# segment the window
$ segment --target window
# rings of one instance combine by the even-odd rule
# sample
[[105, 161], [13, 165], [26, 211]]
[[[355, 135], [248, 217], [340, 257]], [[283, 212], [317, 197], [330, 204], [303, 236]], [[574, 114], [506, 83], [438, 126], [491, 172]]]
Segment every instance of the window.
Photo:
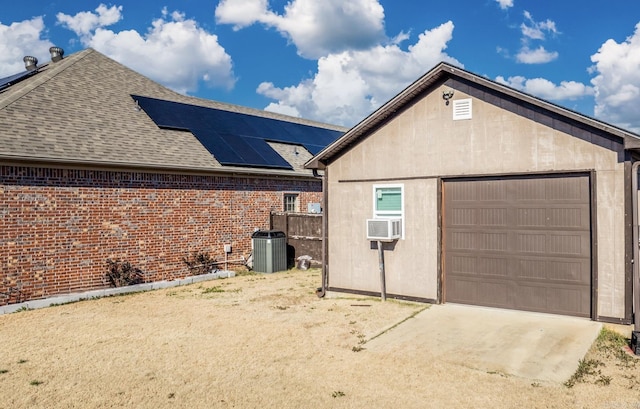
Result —
[[374, 185], [373, 188], [374, 211], [373, 218], [398, 218], [402, 219], [402, 235], [404, 239], [404, 187], [401, 183], [394, 185]]
[[399, 218], [403, 217], [403, 199], [402, 194], [403, 187], [400, 185], [379, 185], [374, 187], [374, 218], [387, 218], [394, 217]]
[[298, 212], [299, 210], [298, 198], [298, 194], [292, 193], [286, 193], [283, 198], [284, 204], [284, 211], [287, 212]]

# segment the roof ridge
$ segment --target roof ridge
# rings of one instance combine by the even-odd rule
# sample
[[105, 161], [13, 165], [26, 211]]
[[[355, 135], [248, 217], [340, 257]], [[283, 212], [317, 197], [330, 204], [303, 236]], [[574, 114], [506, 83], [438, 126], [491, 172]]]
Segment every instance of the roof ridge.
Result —
[[37, 69], [43, 70], [34, 75], [32, 80], [22, 89], [14, 93], [8, 93], [4, 99], [0, 93], [0, 110], [5, 108], [17, 101], [47, 82], [70, 67], [71, 67], [92, 53], [92, 52], [97, 52], [91, 48], [89, 48], [76, 53], [56, 63], [50, 62]]

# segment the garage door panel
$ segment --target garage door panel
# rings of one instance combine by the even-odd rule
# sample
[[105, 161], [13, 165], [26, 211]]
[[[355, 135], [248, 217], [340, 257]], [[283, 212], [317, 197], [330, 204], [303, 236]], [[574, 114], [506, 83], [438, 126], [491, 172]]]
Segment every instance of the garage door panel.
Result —
[[477, 277], [481, 278], [506, 277], [509, 275], [508, 259], [495, 257], [480, 257], [471, 255], [467, 256], [461, 255], [451, 256], [451, 264], [450, 272], [458, 276]]
[[578, 316], [589, 317], [590, 302], [590, 298], [585, 296], [584, 292], [571, 286], [550, 288], [543, 285], [536, 286], [532, 285], [520, 286], [514, 300], [516, 304], [515, 309]]
[[521, 206], [516, 209], [516, 225], [522, 227], [530, 229], [540, 228], [545, 229], [555, 227], [565, 229], [576, 229], [581, 230], [589, 228], [590, 220], [590, 212], [588, 206], [565, 205], [558, 205], [554, 208], [526, 206]]
[[[451, 290], [459, 294], [459, 302], [468, 304], [499, 307], [502, 308], [508, 308], [510, 304], [509, 299], [509, 285], [503, 281], [483, 280], [479, 280], [476, 278], [462, 278], [453, 282]], [[491, 297], [485, 297], [484, 294], [491, 294]]]
[[514, 245], [509, 251], [519, 254], [537, 254], [545, 256], [553, 255], [557, 257], [587, 257], [590, 253], [590, 236], [589, 232], [572, 232], [550, 231], [545, 232], [535, 231], [513, 231], [513, 241], [508, 241]]
[[536, 258], [534, 259], [528, 259], [512, 260], [519, 265], [513, 267], [512, 271], [517, 272], [516, 279], [522, 281], [539, 281], [563, 284], [568, 284], [583, 285], [589, 288], [590, 282], [589, 275], [590, 265], [587, 261], [580, 259], [573, 261], [568, 261], [565, 259], [548, 259]]
[[451, 181], [444, 182], [444, 230], [443, 234], [445, 283], [445, 297], [446, 301], [583, 316], [589, 316], [591, 303], [591, 233], [590, 192], [589, 175], [527, 178], [522, 177]]

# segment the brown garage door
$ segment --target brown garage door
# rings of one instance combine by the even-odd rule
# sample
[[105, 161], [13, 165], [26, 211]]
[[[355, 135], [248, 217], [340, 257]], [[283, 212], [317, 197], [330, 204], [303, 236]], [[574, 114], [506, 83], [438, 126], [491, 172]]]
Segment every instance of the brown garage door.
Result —
[[488, 178], [469, 180], [453, 180], [444, 182], [444, 301], [495, 307], [589, 317], [591, 309], [591, 237], [590, 184], [588, 175], [541, 177]]

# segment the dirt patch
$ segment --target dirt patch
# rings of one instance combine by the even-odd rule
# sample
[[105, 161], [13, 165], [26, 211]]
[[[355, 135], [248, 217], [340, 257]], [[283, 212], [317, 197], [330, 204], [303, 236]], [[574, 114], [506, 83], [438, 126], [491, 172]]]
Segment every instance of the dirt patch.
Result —
[[213, 407], [267, 407], [290, 408], [310, 407], [357, 408], [384, 407], [413, 408], [436, 407], [527, 407], [640, 408], [640, 377], [637, 366], [614, 352], [618, 347], [603, 347], [596, 343], [585, 359], [598, 359], [601, 373], [585, 377], [570, 387], [560, 384], [542, 385], [496, 373], [487, 373], [443, 362], [417, 362], [408, 350], [392, 350], [385, 354], [374, 354], [367, 351], [366, 341], [427, 306], [420, 304], [351, 297], [319, 300], [314, 293], [320, 279], [317, 269], [264, 275], [245, 276], [138, 294], [107, 298], [0, 316], [0, 408]]

